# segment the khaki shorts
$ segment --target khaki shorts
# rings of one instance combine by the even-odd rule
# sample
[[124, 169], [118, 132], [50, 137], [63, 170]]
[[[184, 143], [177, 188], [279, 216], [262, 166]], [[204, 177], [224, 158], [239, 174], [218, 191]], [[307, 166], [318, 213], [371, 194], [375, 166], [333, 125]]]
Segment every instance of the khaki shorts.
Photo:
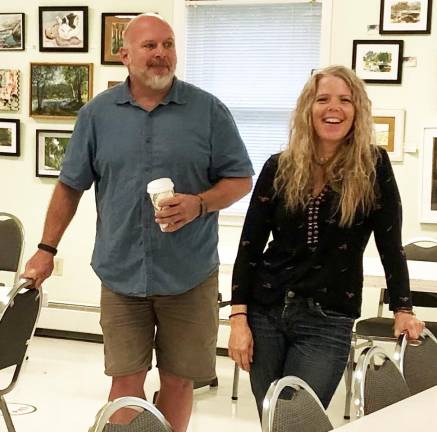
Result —
[[103, 332], [105, 359], [105, 374], [112, 376], [121, 376], [133, 374], [151, 368], [153, 347], [155, 346], [157, 362], [157, 367], [174, 375], [196, 381], [213, 379], [215, 375], [216, 348], [218, 327], [218, 272], [214, 272], [203, 283], [180, 295], [152, 296], [146, 298], [118, 295], [102, 285], [101, 298], [101, 313], [100, 324]]

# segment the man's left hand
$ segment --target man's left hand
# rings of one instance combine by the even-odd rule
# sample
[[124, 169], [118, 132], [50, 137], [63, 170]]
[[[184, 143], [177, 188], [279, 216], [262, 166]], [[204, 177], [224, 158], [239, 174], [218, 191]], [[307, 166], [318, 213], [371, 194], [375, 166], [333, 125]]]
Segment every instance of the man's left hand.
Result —
[[418, 339], [423, 330], [425, 326], [424, 322], [419, 320], [413, 315], [406, 312], [399, 311], [395, 313], [394, 320], [395, 318], [394, 327], [394, 333], [395, 337], [399, 337], [401, 333], [406, 333], [408, 339]]
[[200, 199], [197, 195], [181, 194], [177, 193], [172, 197], [161, 200], [159, 203], [161, 210], [155, 213], [155, 221], [159, 224], [167, 224], [167, 227], [163, 230], [166, 232], [172, 232], [176, 231], [193, 220], [198, 217], [201, 211], [201, 204]]

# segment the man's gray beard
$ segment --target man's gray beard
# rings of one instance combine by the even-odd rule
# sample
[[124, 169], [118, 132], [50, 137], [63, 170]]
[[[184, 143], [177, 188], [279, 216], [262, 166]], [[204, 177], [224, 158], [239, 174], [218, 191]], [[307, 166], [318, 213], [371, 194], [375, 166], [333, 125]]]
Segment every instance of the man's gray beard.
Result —
[[161, 90], [169, 86], [171, 83], [174, 77], [174, 73], [170, 73], [162, 76], [158, 75], [154, 75], [150, 77], [147, 77], [145, 81], [146, 86], [154, 90]]

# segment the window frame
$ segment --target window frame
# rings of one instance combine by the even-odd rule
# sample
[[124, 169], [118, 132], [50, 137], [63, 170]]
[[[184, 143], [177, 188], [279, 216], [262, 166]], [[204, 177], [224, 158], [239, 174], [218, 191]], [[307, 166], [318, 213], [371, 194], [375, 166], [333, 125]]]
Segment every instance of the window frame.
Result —
[[[175, 35], [178, 61], [176, 69], [176, 74], [182, 81], [185, 77], [185, 42], [186, 38], [185, 29], [186, 13], [187, 7], [198, 5], [200, 7], [203, 5], [242, 5], [265, 4], [309, 3], [313, 2], [322, 4], [321, 32], [320, 51], [320, 63], [321, 67], [331, 64], [331, 44], [332, 22], [333, 0], [174, 0], [173, 13], [173, 28]], [[219, 219], [219, 224], [223, 226], [233, 226], [240, 227], [244, 224], [245, 213], [232, 213], [220, 214]]]

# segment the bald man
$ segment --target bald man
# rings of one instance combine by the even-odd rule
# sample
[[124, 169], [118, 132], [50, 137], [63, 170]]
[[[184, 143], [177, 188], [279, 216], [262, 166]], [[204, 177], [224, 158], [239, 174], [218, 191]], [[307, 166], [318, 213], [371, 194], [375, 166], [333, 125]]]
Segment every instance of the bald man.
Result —
[[[128, 395], [145, 398], [144, 385], [147, 373], [152, 365], [152, 349], [154, 345], [161, 384], [157, 405], [177, 432], [186, 432], [191, 412], [193, 381], [206, 381], [215, 377], [215, 354], [218, 325], [218, 212], [250, 192], [253, 170], [245, 148], [229, 111], [216, 97], [175, 77], [176, 55], [174, 34], [170, 25], [158, 16], [145, 14], [134, 18], [127, 27], [120, 56], [130, 75], [125, 82], [101, 93], [81, 109], [66, 154], [60, 176], [48, 208], [42, 239], [34, 256], [28, 261], [23, 276], [34, 279], [36, 288], [52, 273], [54, 254], [63, 234], [74, 215], [83, 192], [94, 184], [98, 218], [92, 267], [101, 281], [101, 324], [105, 347], [105, 373], [113, 378], [109, 400]], [[155, 213], [146, 191], [148, 182], [161, 177], [171, 177], [175, 186], [176, 195], [161, 202], [162, 210]], [[112, 423], [127, 424], [139, 413], [125, 408], [111, 418]], [[159, 224], [168, 224], [164, 232], [160, 231]]]

